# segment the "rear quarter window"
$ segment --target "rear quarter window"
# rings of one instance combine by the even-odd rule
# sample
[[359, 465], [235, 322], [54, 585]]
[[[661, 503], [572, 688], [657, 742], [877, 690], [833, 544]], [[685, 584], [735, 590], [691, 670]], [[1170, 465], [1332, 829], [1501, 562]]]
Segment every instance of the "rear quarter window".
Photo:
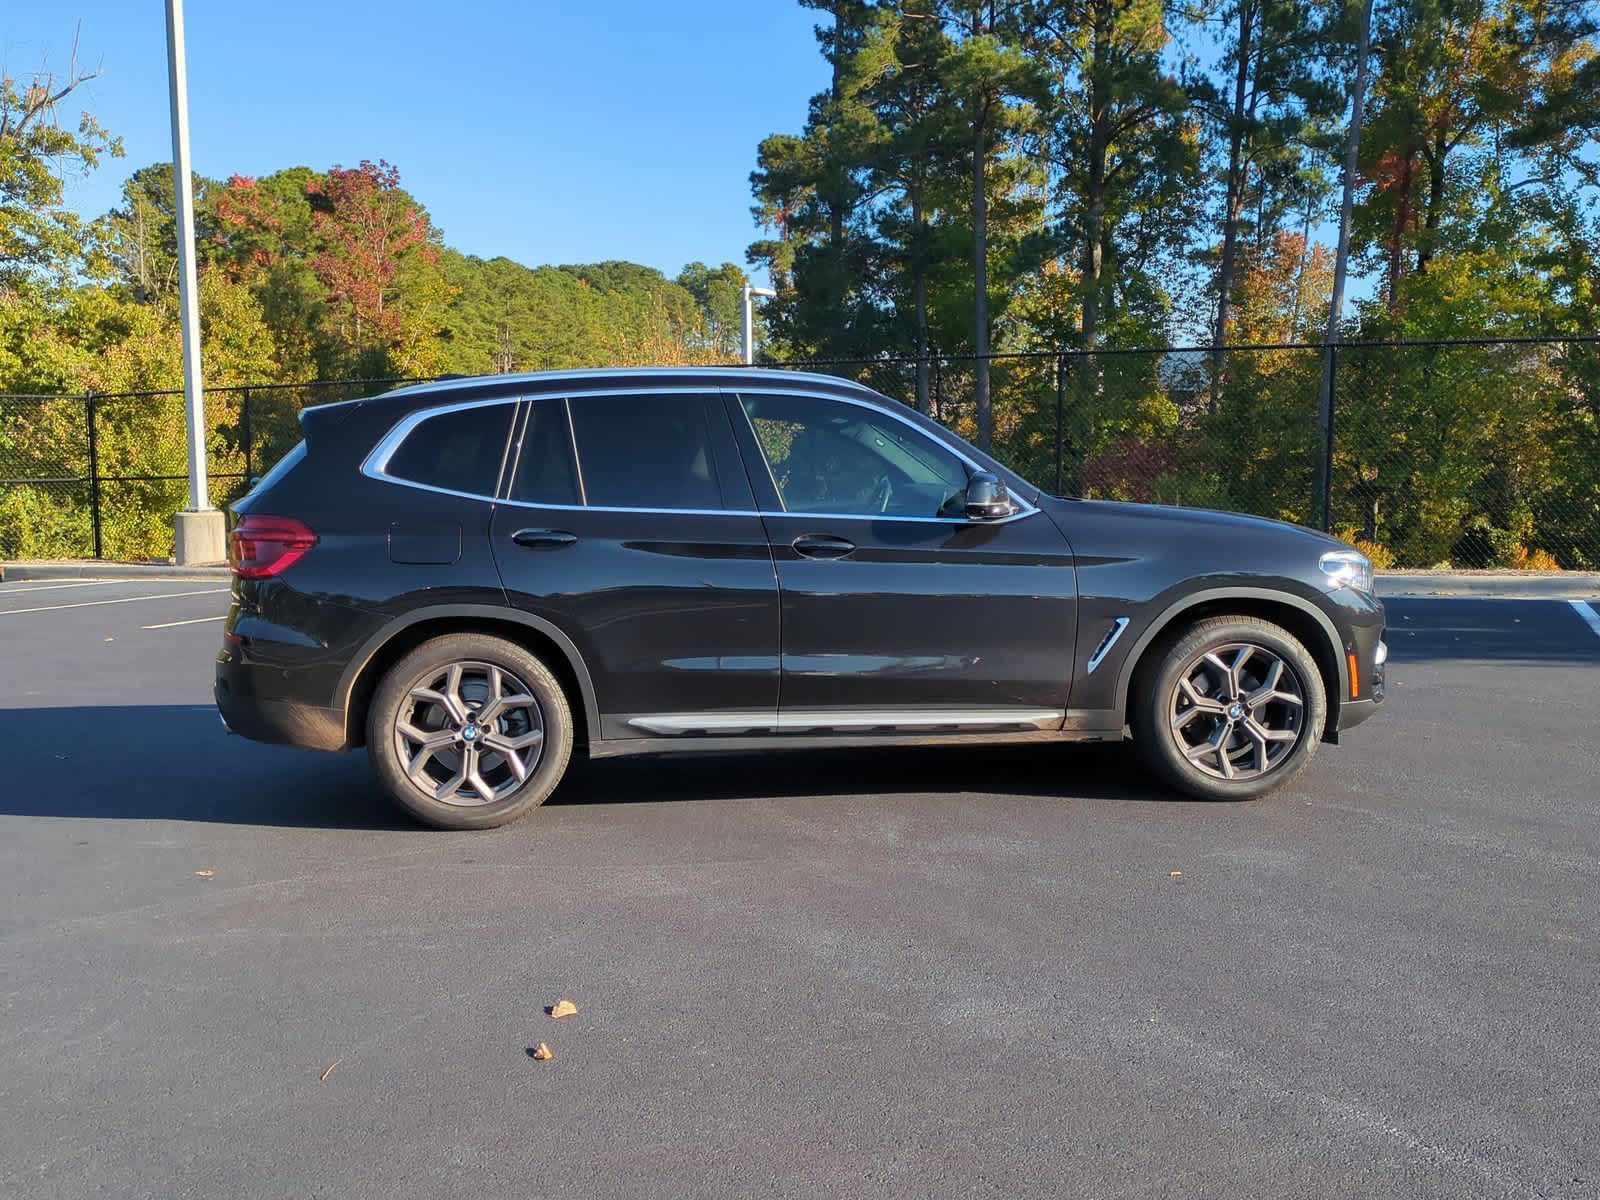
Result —
[[443, 412], [427, 418], [413, 427], [385, 464], [383, 473], [395, 479], [450, 491], [491, 498], [495, 495], [506, 450], [514, 403], [499, 403]]

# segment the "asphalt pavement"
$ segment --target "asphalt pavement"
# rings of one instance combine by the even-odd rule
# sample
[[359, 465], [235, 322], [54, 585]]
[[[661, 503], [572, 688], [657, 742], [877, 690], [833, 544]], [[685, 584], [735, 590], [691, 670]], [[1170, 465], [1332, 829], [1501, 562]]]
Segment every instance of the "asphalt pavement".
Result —
[[[3, 1197], [562, 1196], [1588, 1197], [1600, 1194], [1600, 606], [1562, 600], [1392, 599], [1389, 703], [1287, 790], [1259, 803], [1197, 804], [1165, 793], [1121, 747], [895, 750], [618, 760], [583, 765], [530, 820], [490, 834], [421, 831], [387, 807], [360, 755], [322, 756], [226, 737], [209, 702], [211, 662], [227, 600], [223, 583], [137, 581], [0, 583], [0, 1189]], [[564, 997], [580, 1012], [556, 1022], [542, 1008]]]

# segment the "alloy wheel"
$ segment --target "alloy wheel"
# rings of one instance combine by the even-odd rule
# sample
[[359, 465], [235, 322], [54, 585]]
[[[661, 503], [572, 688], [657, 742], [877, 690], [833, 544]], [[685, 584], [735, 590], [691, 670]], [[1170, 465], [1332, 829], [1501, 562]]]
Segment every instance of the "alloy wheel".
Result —
[[526, 683], [509, 671], [488, 662], [466, 661], [431, 669], [411, 682], [395, 719], [393, 733], [400, 761], [411, 783], [434, 800], [454, 805], [478, 806], [504, 799], [519, 789], [536, 768], [543, 751], [545, 728], [540, 706]]
[[1293, 667], [1275, 652], [1253, 643], [1230, 643], [1208, 649], [1183, 668], [1169, 706], [1169, 726], [1180, 751], [1192, 766], [1207, 775], [1226, 780], [1253, 780], [1274, 771], [1291, 755], [1305, 728], [1305, 691]]

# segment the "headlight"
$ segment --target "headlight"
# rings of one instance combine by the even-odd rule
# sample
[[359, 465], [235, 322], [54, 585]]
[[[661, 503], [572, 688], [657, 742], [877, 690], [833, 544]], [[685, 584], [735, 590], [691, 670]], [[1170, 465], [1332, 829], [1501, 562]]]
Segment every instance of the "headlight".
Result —
[[1354, 590], [1370, 594], [1374, 589], [1373, 567], [1369, 559], [1358, 551], [1352, 549], [1327, 552], [1319, 561], [1319, 567], [1328, 578], [1333, 587], [1349, 587]]

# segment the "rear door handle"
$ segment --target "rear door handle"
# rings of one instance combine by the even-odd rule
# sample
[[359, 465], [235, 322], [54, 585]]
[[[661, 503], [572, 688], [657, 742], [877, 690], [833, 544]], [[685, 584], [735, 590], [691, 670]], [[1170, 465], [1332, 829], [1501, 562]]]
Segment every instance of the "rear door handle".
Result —
[[855, 544], [843, 538], [822, 534], [807, 534], [797, 537], [792, 543], [793, 549], [803, 556], [819, 559], [836, 559], [846, 557], [856, 549]]
[[518, 545], [526, 548], [540, 550], [556, 549], [575, 544], [578, 540], [577, 535], [564, 530], [538, 529], [529, 528], [520, 530], [511, 535], [511, 540]]

